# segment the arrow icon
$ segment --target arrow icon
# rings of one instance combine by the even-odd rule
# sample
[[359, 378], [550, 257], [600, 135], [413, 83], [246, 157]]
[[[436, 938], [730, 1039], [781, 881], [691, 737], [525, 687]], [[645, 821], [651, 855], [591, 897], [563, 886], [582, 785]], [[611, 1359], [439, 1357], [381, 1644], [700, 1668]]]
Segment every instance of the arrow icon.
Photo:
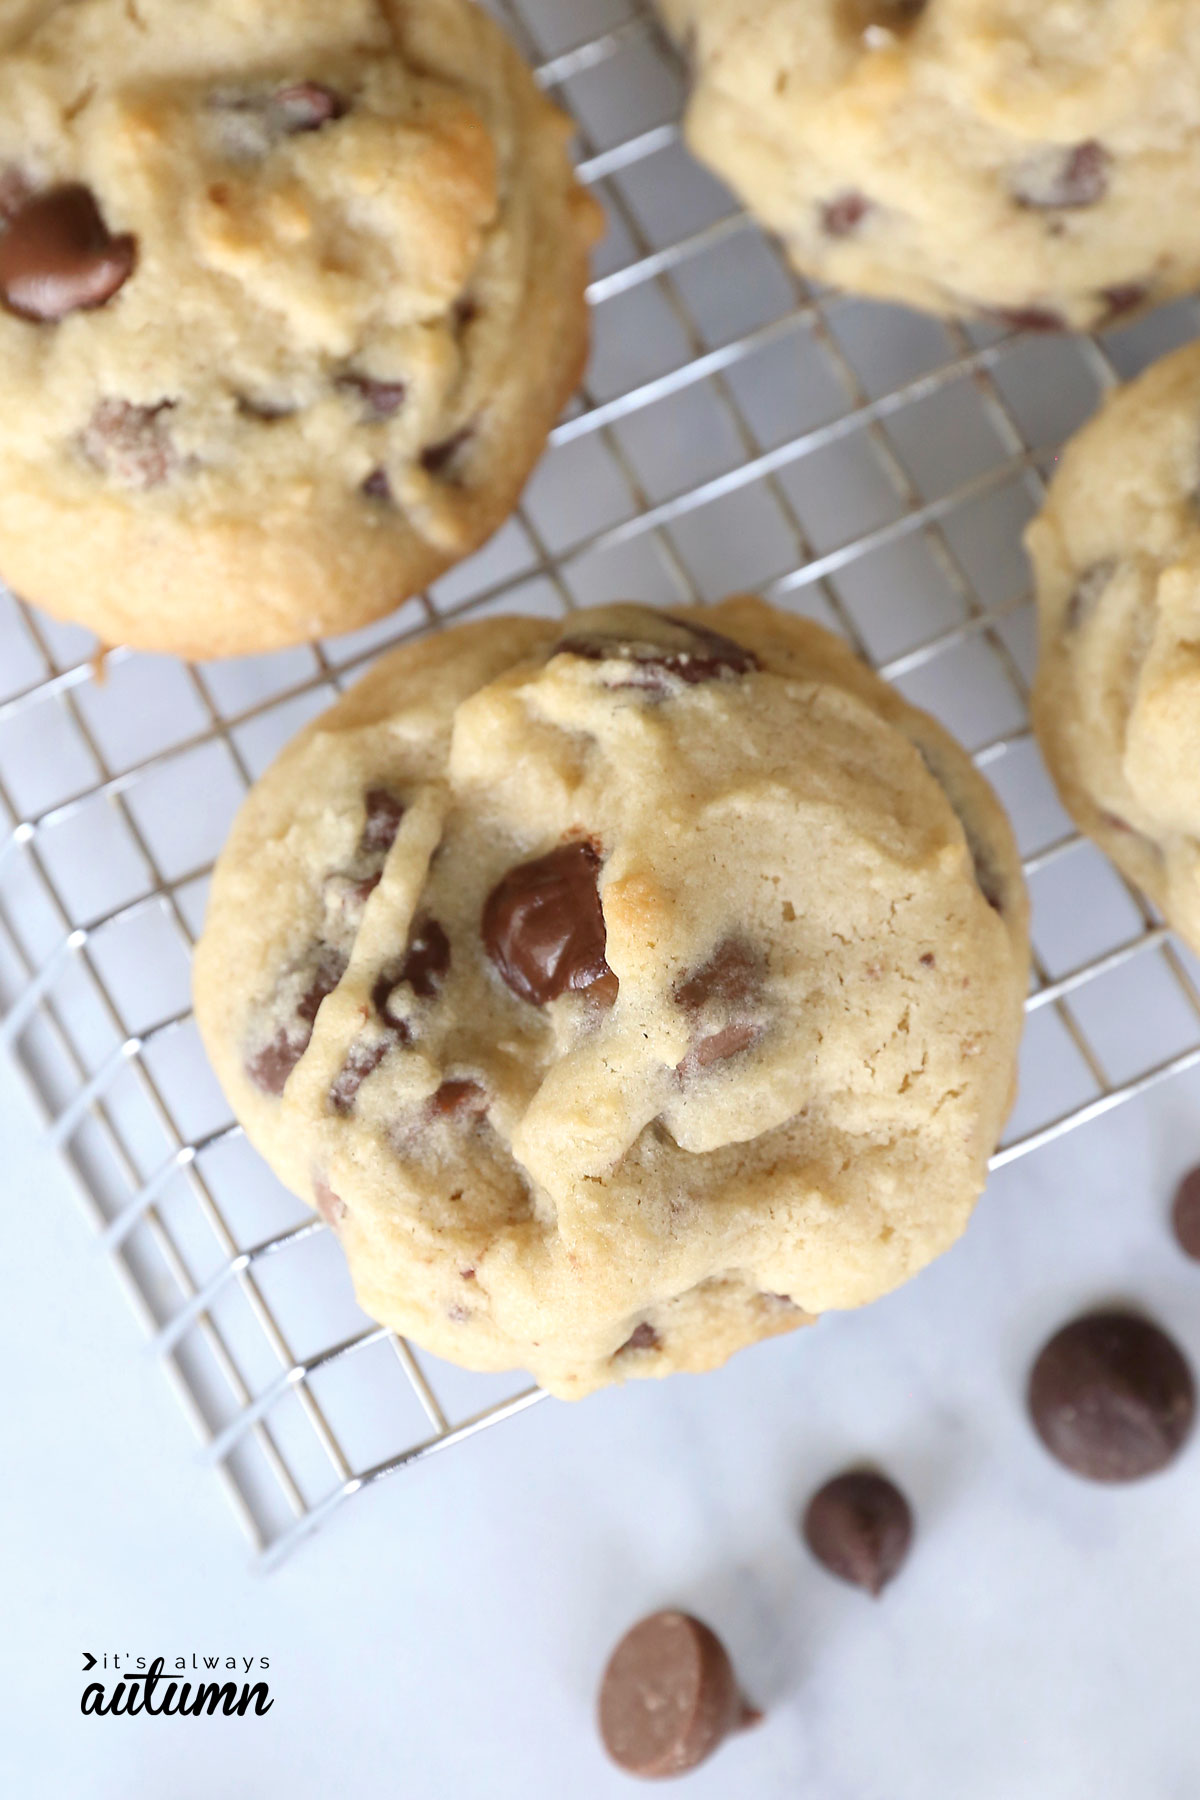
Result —
[[83, 1672], [87, 1672], [96, 1665], [97, 1660], [92, 1653], [84, 1652], [85, 1661]]

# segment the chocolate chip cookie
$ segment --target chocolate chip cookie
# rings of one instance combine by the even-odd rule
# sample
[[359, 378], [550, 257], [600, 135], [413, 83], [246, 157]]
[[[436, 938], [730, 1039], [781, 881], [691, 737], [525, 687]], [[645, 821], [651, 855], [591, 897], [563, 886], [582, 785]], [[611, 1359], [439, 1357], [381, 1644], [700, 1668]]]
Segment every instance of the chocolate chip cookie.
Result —
[[102, 640], [205, 657], [263, 650], [357, 627], [388, 611], [481, 543], [509, 512], [586, 357], [586, 261], [600, 213], [570, 171], [567, 119], [545, 100], [497, 26], [469, 0], [308, 0], [248, 8], [237, 0], [74, 0], [74, 4], [4, 9], [0, 40], [0, 575], [24, 597], [93, 628]]
[[1200, 13], [1176, 0], [1062, 0], [762, 0], [660, 0], [666, 17], [689, 48], [696, 81], [686, 124], [689, 144], [783, 240], [800, 270], [842, 288], [950, 315], [982, 315], [1022, 329], [1097, 328], [1200, 283]]
[[1191, 345], [1169, 356], [1115, 394], [1063, 452], [1042, 513], [1027, 530], [1040, 610], [1040, 653], [1033, 712], [1035, 730], [1061, 797], [1078, 824], [1149, 897], [1193, 948], [1200, 948], [1200, 707], [1200, 346]]
[[234, 1111], [279, 1176], [339, 1232], [364, 1309], [441, 1355], [475, 1369], [525, 1368], [566, 1398], [624, 1378], [714, 1367], [740, 1347], [888, 1291], [949, 1245], [964, 1228], [1012, 1099], [1027, 963], [1027, 909], [1017, 852], [1000, 808], [963, 750], [816, 626], [747, 598], [672, 616], [629, 605], [578, 613], [566, 624], [502, 617], [440, 633], [394, 652], [287, 749], [247, 799], [217, 869], [194, 981], [200, 1029]]

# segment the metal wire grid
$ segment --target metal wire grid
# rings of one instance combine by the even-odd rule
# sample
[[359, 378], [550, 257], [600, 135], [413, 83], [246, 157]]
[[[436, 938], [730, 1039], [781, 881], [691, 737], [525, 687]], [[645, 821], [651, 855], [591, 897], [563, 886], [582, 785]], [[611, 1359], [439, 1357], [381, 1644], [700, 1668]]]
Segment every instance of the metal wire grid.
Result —
[[813, 290], [679, 146], [680, 68], [644, 0], [501, 0], [504, 22], [580, 127], [581, 173], [605, 201], [611, 229], [591, 291], [597, 339], [587, 390], [557, 429], [520, 512], [485, 552], [378, 628], [306, 651], [202, 668], [109, 651], [7, 599], [0, 609], [0, 806], [10, 827], [0, 851], [0, 1039], [13, 1046], [109, 1252], [255, 1548], [276, 1561], [354, 1491], [533, 1405], [540, 1391], [440, 1365], [357, 1312], [331, 1235], [272, 1180], [232, 1122], [202, 1058], [188, 1006], [187, 965], [212, 860], [240, 795], [300, 723], [329, 702], [378, 649], [471, 612], [519, 608], [556, 614], [614, 595], [698, 603], [749, 585], [836, 628], [881, 672], [959, 731], [1001, 791], [1016, 823], [1035, 900], [1035, 962], [1019, 1109], [997, 1167], [1200, 1061], [1200, 997], [1191, 960], [1061, 813], [1032, 747], [1025, 710], [1033, 636], [1017, 533], [1041, 497], [1041, 467], [1106, 386], [1198, 327], [1190, 304], [1108, 340], [1035, 341], [934, 322]]

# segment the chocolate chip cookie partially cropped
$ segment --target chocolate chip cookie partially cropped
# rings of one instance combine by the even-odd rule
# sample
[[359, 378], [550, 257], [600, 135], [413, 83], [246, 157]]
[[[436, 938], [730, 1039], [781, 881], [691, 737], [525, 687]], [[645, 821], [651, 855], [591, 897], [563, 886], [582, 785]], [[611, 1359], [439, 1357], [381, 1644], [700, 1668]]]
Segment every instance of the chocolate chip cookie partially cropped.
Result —
[[86, 0], [46, 5], [0, 2], [0, 575], [25, 598], [92, 628], [103, 641], [206, 657], [263, 650], [352, 629], [386, 613], [481, 543], [509, 513], [586, 358], [586, 260], [600, 214], [571, 174], [567, 119], [545, 100], [497, 26], [469, 0], [300, 0], [250, 6], [239, 0]]
[[626, 605], [577, 614], [566, 624], [502, 617], [437, 634], [394, 652], [285, 751], [248, 797], [217, 867], [194, 979], [199, 1027], [235, 1114], [282, 1180], [323, 1214], [343, 1242], [362, 1307], [441, 1356], [476, 1369], [528, 1368], [552, 1393], [571, 1398], [616, 1380], [714, 1367], [740, 1347], [882, 1294], [916, 1272], [963, 1231], [1011, 1103], [1027, 966], [1027, 909], [1018, 857], [1002, 810], [964, 752], [817, 626], [746, 598], [674, 616]]
[[1096, 328], [1200, 284], [1200, 8], [1173, 0], [797, 0], [659, 0], [665, 15], [690, 51], [695, 83], [686, 125], [689, 144], [783, 240], [800, 270], [842, 288], [948, 315], [984, 315], [1023, 329]]
[[1200, 346], [1191, 345], [1163, 359], [1113, 395], [1063, 452], [1042, 513], [1027, 530], [1026, 541], [1034, 565], [1040, 618], [1040, 653], [1033, 708], [1035, 731], [1061, 797], [1078, 824], [1150, 898], [1193, 949], [1200, 951], [1200, 493]]

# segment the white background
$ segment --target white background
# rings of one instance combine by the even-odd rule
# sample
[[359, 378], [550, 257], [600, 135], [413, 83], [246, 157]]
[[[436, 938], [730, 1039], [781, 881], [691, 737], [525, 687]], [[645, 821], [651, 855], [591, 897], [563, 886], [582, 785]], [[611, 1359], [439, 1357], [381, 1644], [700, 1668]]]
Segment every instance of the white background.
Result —
[[[1200, 1659], [1200, 1442], [1164, 1477], [1124, 1491], [1095, 1490], [1062, 1472], [1042, 1453], [1023, 1416], [1020, 1391], [1030, 1358], [1047, 1333], [1080, 1305], [1116, 1297], [1140, 1301], [1170, 1326], [1200, 1365], [1200, 1269], [1178, 1255], [1164, 1221], [1173, 1178], [1200, 1150], [1200, 1080], [1189, 1076], [998, 1175], [964, 1243], [905, 1291], [870, 1310], [745, 1354], [724, 1371], [539, 1408], [355, 1500], [273, 1576], [254, 1574], [217, 1481], [196, 1465], [188, 1428], [6, 1066], [0, 1066], [6, 1413], [2, 1532], [6, 1592], [0, 1759], [8, 1793], [66, 1800], [203, 1800], [284, 1794], [295, 1800], [378, 1790], [402, 1800], [621, 1796], [642, 1790], [606, 1766], [591, 1725], [596, 1677], [612, 1642], [636, 1616], [665, 1602], [694, 1608], [722, 1632], [766, 1721], [686, 1781], [688, 1795], [869, 1800], [1195, 1800], [1200, 1784], [1196, 1691]], [[919, 1516], [912, 1561], [878, 1604], [832, 1581], [806, 1557], [794, 1523], [809, 1490], [858, 1456], [876, 1457], [909, 1489]], [[263, 1719], [82, 1719], [83, 1652], [269, 1655], [274, 1706]]]

